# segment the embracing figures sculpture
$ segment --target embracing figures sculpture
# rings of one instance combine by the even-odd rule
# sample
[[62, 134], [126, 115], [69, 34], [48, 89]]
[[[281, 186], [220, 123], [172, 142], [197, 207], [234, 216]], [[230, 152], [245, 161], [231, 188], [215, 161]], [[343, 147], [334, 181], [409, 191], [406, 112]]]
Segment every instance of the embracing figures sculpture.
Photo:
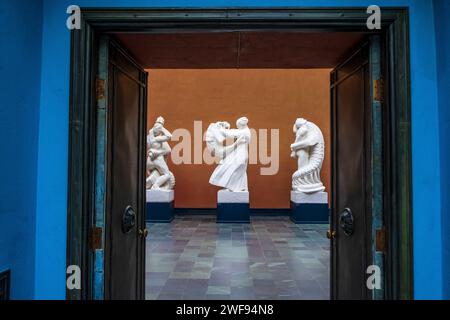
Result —
[[323, 135], [318, 126], [313, 123], [301, 118], [298, 118], [295, 123], [293, 129], [296, 137], [295, 141], [291, 146], [291, 156], [294, 158], [298, 158], [298, 170], [292, 175], [292, 190], [297, 192], [310, 193], [320, 192], [326, 190], [320, 178], [320, 173], [324, 157], [324, 140]]
[[164, 117], [158, 117], [152, 129], [149, 130], [147, 137], [147, 170], [146, 189], [159, 190], [172, 190], [175, 185], [175, 177], [169, 169], [166, 162], [166, 157], [171, 153], [171, 148], [167, 142], [171, 140], [172, 136], [170, 132], [164, 128]]
[[[230, 129], [230, 124], [226, 122], [218, 122], [210, 124], [206, 133], [206, 140], [207, 146], [211, 153], [221, 159], [218, 165], [212, 175], [209, 182], [214, 185], [219, 186], [229, 191], [237, 192], [244, 191], [248, 191], [247, 176], [247, 168], [249, 155], [248, 150], [251, 137], [251, 133], [248, 127], [248, 119], [245, 117], [240, 117], [236, 123], [237, 129]], [[234, 143], [228, 146], [224, 146], [223, 143], [228, 137], [234, 139]]]

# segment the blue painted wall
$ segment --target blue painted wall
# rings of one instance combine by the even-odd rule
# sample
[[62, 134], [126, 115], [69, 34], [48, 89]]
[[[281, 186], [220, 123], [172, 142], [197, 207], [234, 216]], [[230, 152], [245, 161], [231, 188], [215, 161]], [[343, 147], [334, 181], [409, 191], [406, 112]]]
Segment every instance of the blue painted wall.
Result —
[[450, 13], [450, 1], [446, 0], [435, 0], [434, 4], [436, 31], [437, 55], [438, 91], [439, 101], [439, 118], [440, 136], [441, 182], [442, 206], [441, 210], [442, 214], [443, 263], [443, 294], [446, 299], [450, 299], [450, 203], [450, 149], [448, 139], [450, 136], [450, 60], [449, 56], [450, 52], [450, 25], [449, 21]]
[[41, 41], [42, 17], [42, 2], [34, 0], [17, 1], [7, 0], [0, 3], [0, 72], [1, 76], [0, 93], [0, 171], [1, 175], [0, 194], [0, 272], [10, 268], [12, 277], [11, 294], [12, 299], [31, 299], [34, 295], [34, 270], [36, 193], [38, 125], [40, 86]]
[[[441, 218], [441, 193], [440, 161], [442, 155], [439, 148], [428, 148], [429, 141], [438, 146], [439, 138], [439, 110], [437, 80], [436, 45], [433, 0], [338, 0], [236, 0], [232, 1], [208, 0], [189, 1], [175, 0], [79, 0], [74, 2], [67, 0], [44, 0], [43, 17], [41, 82], [40, 97], [36, 213], [35, 298], [65, 298], [65, 281], [67, 182], [68, 119], [70, 44], [69, 32], [65, 27], [67, 5], [75, 3], [81, 6], [100, 7], [214, 7], [239, 6], [243, 7], [268, 6], [366, 6], [376, 3], [382, 6], [410, 6], [412, 118], [413, 163], [414, 275], [415, 297], [421, 299], [443, 297], [442, 278], [442, 223], [446, 221]], [[35, 109], [23, 119], [19, 111], [7, 109], [11, 120], [4, 122], [8, 135], [5, 150], [17, 150], [17, 142], [23, 142], [28, 147], [35, 137], [25, 140], [29, 135], [20, 136], [20, 131], [8, 127], [12, 121], [21, 123], [27, 119], [36, 131], [37, 125], [34, 120], [38, 113]], [[11, 40], [15, 62], [21, 53], [24, 57], [31, 56], [25, 64], [32, 69], [38, 67], [39, 63], [34, 64], [38, 50], [30, 49], [24, 41], [17, 43]], [[40, 82], [27, 78], [27, 101], [24, 105], [29, 109], [38, 95], [34, 93]], [[6, 163], [9, 175], [12, 168], [26, 168], [35, 173], [29, 166], [34, 166], [35, 161], [27, 161], [24, 158]], [[22, 198], [24, 190], [29, 191], [29, 184], [17, 184], [16, 190]], [[2, 186], [3, 199], [13, 199], [15, 194]], [[18, 28], [20, 34], [39, 31], [39, 27], [26, 29]], [[12, 86], [7, 102], [13, 100], [18, 89]], [[20, 209], [20, 214], [26, 213], [32, 206], [32, 201]], [[17, 180], [17, 176], [10, 175], [8, 181]], [[28, 175], [24, 174], [23, 181], [28, 182]], [[21, 3], [12, 9], [23, 8]], [[10, 6], [17, 1], [9, 1]], [[8, 79], [5, 83], [13, 82]]]

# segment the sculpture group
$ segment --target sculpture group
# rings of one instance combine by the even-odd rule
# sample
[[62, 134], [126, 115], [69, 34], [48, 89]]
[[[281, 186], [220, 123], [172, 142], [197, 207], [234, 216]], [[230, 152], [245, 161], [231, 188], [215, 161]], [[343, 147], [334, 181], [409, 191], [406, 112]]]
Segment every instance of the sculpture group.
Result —
[[[241, 117], [236, 122], [236, 129], [231, 129], [229, 122], [221, 121], [210, 124], [206, 132], [206, 146], [213, 156], [218, 157], [220, 161], [210, 178], [210, 184], [220, 187], [227, 191], [234, 192], [248, 192], [247, 170], [249, 155], [249, 145], [251, 141], [251, 134], [248, 124], [249, 120], [245, 117]], [[296, 140], [291, 145], [291, 156], [298, 160], [298, 169], [292, 176], [292, 192], [311, 194], [324, 191], [325, 187], [321, 181], [320, 174], [324, 157], [324, 140], [322, 132], [317, 125], [302, 118], [295, 120], [293, 128]], [[171, 151], [168, 143], [173, 135], [164, 127], [164, 118], [158, 117], [153, 127], [149, 130], [147, 138], [147, 175], [146, 186], [148, 190], [172, 190], [175, 184], [175, 177], [168, 167], [166, 160]], [[229, 138], [234, 142], [229, 145], [223, 145]]]

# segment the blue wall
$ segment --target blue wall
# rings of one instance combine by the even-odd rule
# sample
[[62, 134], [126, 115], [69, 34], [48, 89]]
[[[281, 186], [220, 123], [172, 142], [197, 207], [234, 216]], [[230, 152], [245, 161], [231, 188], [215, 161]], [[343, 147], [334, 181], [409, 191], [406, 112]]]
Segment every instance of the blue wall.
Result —
[[[96, 7], [168, 7], [285, 6], [366, 6], [376, 3], [382, 6], [410, 6], [411, 64], [413, 167], [414, 272], [415, 298], [442, 298], [442, 239], [440, 157], [439, 148], [429, 147], [430, 143], [436, 145], [439, 140], [439, 110], [437, 85], [436, 50], [434, 16], [432, 0], [343, 0], [339, 1], [327, 0], [236, 0], [232, 1], [208, 0], [198, 1], [164, 0], [77, 0], [77, 5]], [[65, 298], [65, 286], [67, 182], [68, 121], [70, 40], [69, 32], [65, 27], [66, 7], [75, 2], [67, 0], [44, 0], [42, 48], [42, 63], [39, 123], [36, 218], [35, 298]], [[22, 116], [20, 109], [8, 110], [6, 121], [2, 120], [9, 137], [16, 137], [7, 141], [4, 149], [17, 152], [17, 142], [22, 143], [21, 150], [31, 151], [31, 159], [35, 153], [33, 140], [37, 136], [23, 133], [18, 126], [27, 122], [27, 130], [36, 130], [36, 106], [38, 79], [27, 78], [27, 97], [18, 94], [24, 91], [14, 87], [14, 81], [3, 81], [10, 87], [8, 91], [13, 93], [5, 102], [14, 102], [15, 91], [25, 102], [16, 104], [24, 107], [28, 112]], [[2, 200], [20, 198], [18, 204], [21, 208], [19, 214], [29, 213], [33, 206], [32, 196], [23, 201], [23, 190], [28, 195], [33, 195], [34, 187], [29, 181], [35, 179], [34, 161], [26, 159], [23, 153], [21, 159], [7, 161], [2, 168], [8, 168], [7, 181], [16, 181], [12, 192], [2, 185]], [[10, 41], [14, 46], [14, 56], [1, 61], [17, 62], [19, 57], [27, 58], [21, 68], [38, 72], [38, 37], [34, 37], [33, 48], [24, 42]], [[39, 27], [26, 29], [18, 26], [19, 37], [39, 31]], [[11, 174], [11, 168], [21, 169], [19, 179]], [[19, 212], [9, 204], [4, 210], [2, 205], [2, 212]], [[23, 2], [11, 9], [24, 8]], [[10, 126], [19, 121], [16, 127]], [[15, 71], [17, 79], [20, 72]]]
[[37, 167], [38, 118], [39, 112], [41, 50], [42, 14], [42, 2], [33, 0], [19, 1], [1, 1], [0, 2], [0, 73], [2, 77], [0, 88], [0, 148], [1, 152], [0, 161], [1, 182], [0, 187], [0, 272], [10, 268], [12, 277], [11, 296], [15, 299], [31, 299], [34, 295], [34, 272], [36, 189]]
[[440, 144], [441, 171], [442, 217], [443, 260], [443, 291], [445, 299], [450, 299], [450, 203], [450, 147], [448, 141], [450, 134], [450, 32], [450, 24], [448, 21], [450, 14], [450, 1], [446, 0], [436, 0], [434, 9], [435, 13], [436, 31], [437, 55], [438, 88], [439, 98], [439, 108]]

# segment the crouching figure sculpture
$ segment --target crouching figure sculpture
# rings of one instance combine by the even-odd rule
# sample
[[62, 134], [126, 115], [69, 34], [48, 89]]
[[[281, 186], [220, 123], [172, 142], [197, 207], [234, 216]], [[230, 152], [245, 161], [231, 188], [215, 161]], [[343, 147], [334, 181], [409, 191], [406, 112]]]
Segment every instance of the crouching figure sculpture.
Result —
[[298, 159], [298, 170], [292, 175], [292, 190], [296, 192], [313, 193], [324, 191], [325, 188], [320, 178], [320, 173], [324, 157], [324, 140], [322, 132], [317, 125], [302, 118], [298, 118], [295, 123], [293, 129], [296, 137], [295, 141], [291, 146], [291, 157]]

